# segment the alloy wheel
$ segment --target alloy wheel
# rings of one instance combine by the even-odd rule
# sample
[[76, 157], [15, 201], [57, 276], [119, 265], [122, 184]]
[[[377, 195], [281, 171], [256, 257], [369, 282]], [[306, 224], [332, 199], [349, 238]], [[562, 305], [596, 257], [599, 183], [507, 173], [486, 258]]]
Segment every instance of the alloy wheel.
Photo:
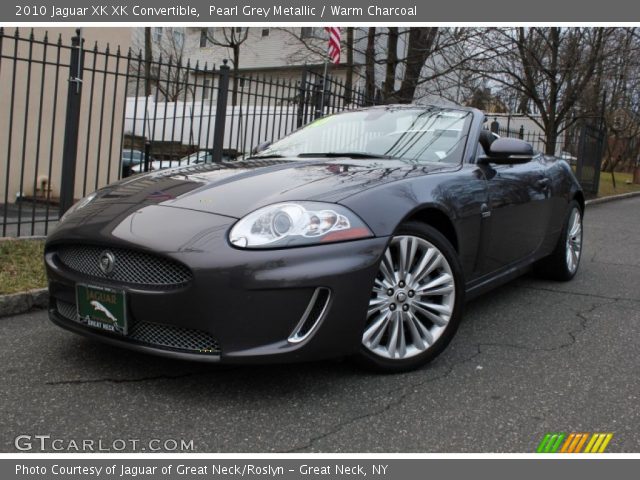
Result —
[[574, 208], [569, 219], [566, 243], [566, 256], [567, 268], [572, 275], [577, 270], [580, 258], [582, 245], [582, 220], [580, 211], [576, 208]]
[[431, 347], [445, 331], [452, 316], [455, 302], [455, 279], [450, 265], [443, 253], [431, 243], [420, 237], [409, 235], [393, 237], [384, 254], [374, 284], [367, 314], [367, 320], [362, 339], [363, 345], [374, 354], [387, 359], [405, 359], [421, 354]]

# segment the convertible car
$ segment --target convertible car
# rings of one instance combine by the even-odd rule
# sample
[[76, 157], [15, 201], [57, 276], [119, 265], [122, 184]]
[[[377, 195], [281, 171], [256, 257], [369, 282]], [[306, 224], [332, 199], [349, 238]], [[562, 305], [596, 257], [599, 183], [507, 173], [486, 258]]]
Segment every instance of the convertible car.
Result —
[[144, 352], [185, 359], [218, 362], [288, 362], [352, 355], [365, 365], [383, 371], [402, 371], [423, 365], [443, 351], [459, 325], [465, 300], [506, 282], [532, 268], [556, 280], [570, 280], [577, 272], [582, 249], [583, 193], [567, 162], [534, 152], [531, 145], [517, 139], [499, 138], [484, 129], [485, 115], [476, 109], [411, 106], [383, 106], [336, 114], [315, 121], [244, 160], [188, 166], [128, 178], [104, 188], [74, 204], [47, 240], [45, 254], [51, 300], [50, 319], [59, 326], [98, 340]]

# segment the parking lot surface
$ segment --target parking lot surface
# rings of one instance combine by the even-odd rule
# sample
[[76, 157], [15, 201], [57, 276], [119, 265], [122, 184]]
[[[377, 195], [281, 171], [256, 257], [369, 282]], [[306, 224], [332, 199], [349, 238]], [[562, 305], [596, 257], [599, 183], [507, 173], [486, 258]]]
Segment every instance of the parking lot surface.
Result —
[[47, 435], [67, 441], [91, 439], [111, 446], [116, 439], [136, 439], [145, 450], [150, 439], [192, 439], [195, 452], [533, 452], [546, 432], [613, 432], [607, 452], [639, 452], [640, 444], [640, 197], [589, 207], [585, 219], [585, 248], [580, 271], [571, 283], [553, 283], [529, 275], [469, 303], [460, 330], [445, 353], [424, 369], [401, 375], [377, 375], [363, 371], [347, 360], [284, 366], [230, 367], [195, 364], [142, 355], [93, 342], [54, 327], [43, 310], [0, 320], [0, 356], [3, 386], [0, 392], [0, 417], [2, 425], [2, 451], [16, 452], [14, 440], [17, 435]]

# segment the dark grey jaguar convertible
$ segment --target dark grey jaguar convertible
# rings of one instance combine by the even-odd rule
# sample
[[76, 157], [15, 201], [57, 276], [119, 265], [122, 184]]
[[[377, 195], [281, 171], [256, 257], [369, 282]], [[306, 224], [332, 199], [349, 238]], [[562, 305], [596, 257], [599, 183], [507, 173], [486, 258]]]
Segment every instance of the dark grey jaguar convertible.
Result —
[[51, 298], [50, 319], [61, 327], [102, 341], [140, 351], [185, 359], [228, 362], [285, 362], [353, 355], [369, 366], [390, 372], [421, 366], [442, 352], [457, 330], [465, 300], [516, 277], [532, 267], [552, 278], [569, 281], [577, 272], [581, 254], [584, 196], [566, 161], [535, 153], [529, 143], [497, 137], [483, 129], [484, 115], [475, 109], [387, 105], [325, 117], [272, 144], [248, 160], [183, 167], [129, 178], [102, 189], [73, 206], [47, 240], [45, 255]]

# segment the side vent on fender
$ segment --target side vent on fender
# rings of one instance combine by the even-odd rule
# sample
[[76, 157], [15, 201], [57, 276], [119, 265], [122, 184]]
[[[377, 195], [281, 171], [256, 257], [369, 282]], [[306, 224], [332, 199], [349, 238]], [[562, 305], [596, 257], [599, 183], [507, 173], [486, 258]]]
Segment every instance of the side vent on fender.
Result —
[[331, 296], [331, 290], [325, 287], [318, 287], [314, 292], [306, 309], [299, 322], [291, 334], [288, 339], [289, 343], [295, 344], [303, 341], [310, 336], [319, 324], [325, 315]]

